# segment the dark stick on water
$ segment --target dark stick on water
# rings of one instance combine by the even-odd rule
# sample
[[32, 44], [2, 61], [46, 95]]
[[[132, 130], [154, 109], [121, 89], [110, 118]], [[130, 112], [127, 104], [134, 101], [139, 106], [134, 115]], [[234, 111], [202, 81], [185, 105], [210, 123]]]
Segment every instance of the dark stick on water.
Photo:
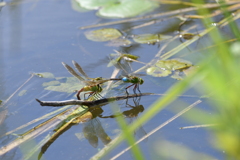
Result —
[[91, 101], [75, 100], [58, 101], [41, 101], [38, 99], [35, 100], [40, 103], [41, 106], [50, 106], [55, 107], [69, 105], [85, 105], [90, 107], [93, 106], [100, 105], [106, 103], [108, 103], [114, 101], [126, 99], [131, 98], [137, 97], [151, 95], [155, 95], [152, 93], [142, 93], [141, 95], [131, 94], [133, 95], [123, 96], [119, 96], [115, 97], [105, 98], [99, 100]]

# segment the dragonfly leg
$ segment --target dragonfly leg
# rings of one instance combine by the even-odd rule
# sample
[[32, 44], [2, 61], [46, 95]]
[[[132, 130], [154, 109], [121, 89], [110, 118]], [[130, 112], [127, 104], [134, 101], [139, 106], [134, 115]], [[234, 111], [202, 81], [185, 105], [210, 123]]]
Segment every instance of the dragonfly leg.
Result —
[[98, 97], [103, 99], [104, 98], [103, 95], [102, 97], [100, 93], [96, 93], [96, 94]]
[[93, 95], [95, 95], [95, 92], [88, 92], [84, 94], [84, 98], [85, 100], [85, 95], [88, 94], [89, 94], [88, 98], [86, 99], [88, 99]]
[[93, 96], [95, 99], [101, 99], [101, 98], [98, 93], [95, 92]]
[[82, 89], [78, 91], [76, 95], [79, 101], [80, 99], [81, 101], [80, 94], [83, 90], [83, 87]]
[[138, 84], [135, 84], [134, 88], [133, 89], [134, 95], [135, 93], [137, 97], [138, 96], [136, 92], [136, 89]]
[[129, 94], [127, 90], [127, 89], [136, 84], [134, 84], [133, 82], [133, 84], [125, 88], [126, 90], [127, 96], [127, 98]]
[[139, 92], [141, 97], [141, 94], [142, 96], [140, 89], [139, 88], [139, 84], [137, 84], [137, 89]]

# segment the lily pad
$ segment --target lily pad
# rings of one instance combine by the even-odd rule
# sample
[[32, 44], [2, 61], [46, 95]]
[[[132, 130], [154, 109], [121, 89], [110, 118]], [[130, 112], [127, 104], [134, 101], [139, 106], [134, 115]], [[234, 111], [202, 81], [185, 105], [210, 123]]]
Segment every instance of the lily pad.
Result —
[[133, 17], [143, 13], [149, 12], [153, 10], [159, 6], [159, 4], [155, 2], [146, 0], [130, 0], [132, 1], [126, 0], [119, 0], [110, 5], [106, 6], [99, 10], [99, 11], [97, 14], [97, 15], [105, 17], [122, 18], [124, 18]]
[[91, 10], [96, 10], [100, 8], [101, 7], [107, 6], [112, 4], [117, 3], [117, 0], [74, 0], [79, 3], [80, 6], [86, 9]]
[[187, 70], [192, 67], [192, 63], [188, 61], [181, 59], [171, 59], [167, 60], [161, 60], [157, 61], [155, 65], [151, 67], [149, 67], [146, 71], [146, 73], [155, 77], [165, 77], [173, 73], [174, 71], [174, 73], [171, 77], [178, 80], [181, 80], [182, 78], [183, 72], [186, 76], [187, 75], [187, 71], [186, 73], [183, 71]]
[[172, 38], [172, 36], [165, 35], [159, 34], [143, 34], [141, 35], [134, 35], [133, 40], [138, 43], [147, 44], [154, 44], [158, 42]]
[[[97, 15], [102, 17], [119, 18], [125, 18], [137, 16], [137, 15], [152, 11], [153, 10], [159, 6], [159, 3], [153, 1], [147, 0], [130, 0], [132, 1], [126, 0], [74, 0], [80, 5], [78, 6], [75, 4], [73, 5], [75, 10], [76, 10], [80, 11], [84, 9], [93, 10], [99, 10], [97, 13]], [[82, 9], [77, 9], [77, 7], [81, 8]]]
[[105, 28], [101, 29], [92, 31], [85, 32], [85, 35], [87, 39], [94, 41], [102, 42], [105, 41], [113, 40], [118, 38], [122, 36], [122, 33], [116, 29], [112, 28]]

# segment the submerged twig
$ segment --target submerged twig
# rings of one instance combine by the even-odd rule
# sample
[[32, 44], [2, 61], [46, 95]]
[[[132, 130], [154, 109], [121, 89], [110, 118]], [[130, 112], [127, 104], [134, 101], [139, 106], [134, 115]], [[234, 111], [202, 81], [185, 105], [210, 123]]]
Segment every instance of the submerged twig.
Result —
[[98, 105], [102, 105], [102, 104], [111, 102], [113, 101], [126, 99], [131, 98], [150, 95], [156, 95], [153, 93], [143, 93], [140, 95], [139, 93], [138, 95], [136, 94], [125, 96], [121, 96], [106, 98], [98, 100], [92, 101], [73, 100], [59, 101], [41, 101], [38, 99], [35, 100], [39, 102], [41, 106], [50, 106], [55, 107], [69, 105], [85, 105], [90, 107]]

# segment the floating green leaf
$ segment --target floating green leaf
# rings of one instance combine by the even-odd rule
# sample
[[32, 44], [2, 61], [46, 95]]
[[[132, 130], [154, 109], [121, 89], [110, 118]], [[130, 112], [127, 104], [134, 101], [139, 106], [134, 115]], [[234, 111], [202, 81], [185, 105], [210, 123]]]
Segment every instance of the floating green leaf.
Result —
[[191, 67], [192, 65], [193, 64], [189, 61], [181, 59], [170, 59], [168, 60], [159, 60], [155, 65], [160, 68], [163, 68], [167, 70], [173, 70], [171, 71], [185, 69]]
[[132, 1], [126, 0], [74, 0], [80, 5], [78, 6], [72, 2], [72, 6], [73, 6], [75, 10], [79, 11], [83, 11], [84, 9], [93, 10], [99, 10], [97, 13], [97, 15], [104, 17], [117, 18], [125, 18], [137, 16], [137, 15], [152, 11], [153, 10], [159, 6], [159, 3], [153, 1], [145, 0], [130, 0]]
[[[71, 93], [75, 91], [80, 89], [80, 88], [84, 86], [80, 84], [78, 80], [74, 77], [69, 77], [65, 78], [57, 78], [55, 79], [59, 79], [59, 81], [55, 80], [53, 81], [43, 83], [43, 85], [45, 88], [45, 90], [48, 90], [60, 92], [64, 92]], [[66, 82], [61, 83], [60, 81], [61, 80], [65, 79], [66, 79]]]
[[41, 73], [34, 73], [34, 75], [36, 75], [41, 78], [54, 78], [54, 75], [52, 73], [48, 72], [43, 72]]
[[116, 29], [112, 28], [105, 28], [101, 29], [92, 31], [85, 32], [85, 35], [87, 39], [94, 41], [98, 41], [100, 42], [107, 41], [119, 38], [121, 35], [122, 37], [122, 33]]
[[172, 71], [164, 69], [164, 68], [155, 67], [151, 67], [147, 69], [146, 73], [149, 75], [151, 75], [155, 77], [165, 77], [172, 73]]
[[110, 67], [117, 64], [118, 63], [123, 59], [124, 59], [129, 62], [133, 62], [131, 61], [136, 60], [140, 57], [134, 55], [128, 54], [121, 54], [121, 56], [120, 56], [115, 59], [111, 60], [107, 66], [108, 67]]
[[100, 7], [104, 7], [112, 4], [117, 3], [117, 0], [74, 0], [79, 3], [80, 6], [89, 10], [96, 10], [100, 8]]
[[110, 41], [109, 42], [107, 45], [108, 46], [114, 47], [127, 46], [131, 45], [132, 42], [130, 40], [121, 38], [116, 38], [118, 39], [114, 39]]
[[188, 74], [183, 71], [187, 70], [192, 67], [192, 63], [188, 61], [180, 59], [170, 59], [168, 60], [161, 60], [157, 61], [155, 65], [151, 67], [149, 67], [146, 71], [146, 73], [155, 77], [165, 77], [173, 73], [171, 72], [175, 72], [174, 73], [171, 77], [175, 79], [180, 80], [182, 79], [182, 75], [181, 74], [183, 73], [187, 75]]
[[141, 35], [134, 35], [133, 40], [138, 43], [147, 44], [154, 44], [161, 41], [172, 38], [172, 36], [165, 35], [159, 34], [143, 34]]
[[126, 0], [119, 0], [110, 5], [106, 6], [99, 10], [99, 11], [97, 14], [97, 15], [105, 17], [122, 18], [133, 17], [138, 15], [144, 13], [151, 11], [159, 6], [158, 3], [152, 1], [144, 0], [130, 0], [132, 1]]

